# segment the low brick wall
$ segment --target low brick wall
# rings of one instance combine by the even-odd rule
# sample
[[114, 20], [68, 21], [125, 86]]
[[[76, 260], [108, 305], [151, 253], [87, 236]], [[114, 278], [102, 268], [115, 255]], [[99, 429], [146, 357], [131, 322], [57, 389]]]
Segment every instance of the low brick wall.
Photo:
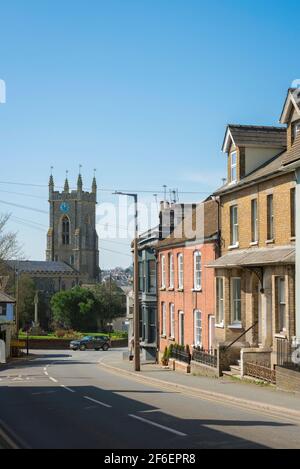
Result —
[[178, 371], [184, 373], [190, 373], [191, 369], [191, 366], [188, 364], [187, 363], [176, 360], [175, 361], [175, 371]]
[[[70, 348], [70, 344], [71, 340], [69, 339], [58, 339], [54, 340], [48, 339], [33, 339], [29, 340], [29, 349], [34, 350], [66, 350]], [[117, 348], [126, 347], [127, 345], [127, 339], [120, 339], [118, 340], [112, 340], [112, 348]]]
[[288, 369], [278, 366], [276, 366], [276, 384], [278, 389], [280, 390], [300, 393], [300, 372]]
[[219, 372], [218, 368], [214, 368], [198, 362], [192, 360], [191, 363], [191, 373], [203, 376], [214, 377], [219, 377]]

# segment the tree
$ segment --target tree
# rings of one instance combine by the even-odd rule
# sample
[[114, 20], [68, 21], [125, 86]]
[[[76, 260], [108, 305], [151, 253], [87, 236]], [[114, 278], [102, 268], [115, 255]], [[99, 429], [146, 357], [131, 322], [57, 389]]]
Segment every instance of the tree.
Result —
[[10, 218], [10, 214], [0, 214], [0, 262], [1, 264], [8, 260], [17, 258], [21, 256], [21, 249], [19, 244], [17, 240], [17, 234], [13, 232], [7, 231], [7, 224]]
[[113, 318], [118, 318], [126, 315], [126, 298], [122, 289], [117, 286], [115, 282], [110, 281], [99, 284], [93, 287], [93, 292], [98, 304], [98, 318], [101, 329], [104, 329], [107, 323], [112, 322]]
[[79, 287], [76, 287], [70, 290], [58, 292], [51, 298], [51, 308], [52, 310], [54, 323], [58, 326], [68, 329], [73, 329], [79, 331], [95, 330], [97, 326], [97, 315], [98, 305], [96, 300], [92, 291], [88, 289]]
[[34, 282], [30, 277], [26, 275], [22, 275], [19, 279], [18, 292], [18, 310], [20, 321], [20, 327], [24, 327], [25, 324], [31, 323], [34, 319], [34, 300], [36, 289]]

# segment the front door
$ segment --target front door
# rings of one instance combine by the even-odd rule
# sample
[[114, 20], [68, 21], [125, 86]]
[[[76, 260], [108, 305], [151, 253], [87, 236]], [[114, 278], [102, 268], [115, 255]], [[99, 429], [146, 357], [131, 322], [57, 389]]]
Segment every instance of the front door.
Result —
[[185, 312], [181, 311], [179, 313], [179, 344], [183, 346], [185, 345], [184, 340], [184, 313]]

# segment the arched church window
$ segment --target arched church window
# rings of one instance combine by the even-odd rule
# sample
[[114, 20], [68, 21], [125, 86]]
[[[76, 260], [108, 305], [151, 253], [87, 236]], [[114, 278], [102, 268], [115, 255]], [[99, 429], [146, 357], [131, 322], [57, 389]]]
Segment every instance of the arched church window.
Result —
[[63, 245], [69, 245], [70, 243], [70, 222], [68, 217], [66, 216], [65, 216], [62, 221], [62, 239]]

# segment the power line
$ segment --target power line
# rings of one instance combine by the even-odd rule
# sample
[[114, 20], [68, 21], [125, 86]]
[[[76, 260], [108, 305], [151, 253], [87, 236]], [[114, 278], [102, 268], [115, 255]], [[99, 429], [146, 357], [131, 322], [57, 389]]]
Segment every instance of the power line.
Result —
[[101, 247], [103, 248], [100, 249], [100, 253], [101, 253], [101, 249], [102, 250], [113, 253], [122, 255], [132, 258], [132, 256], [128, 254], [122, 252], [109, 249]]
[[[98, 188], [97, 192], [108, 192], [113, 193], [117, 191], [124, 192], [129, 192], [151, 194], [155, 193], [158, 194], [164, 194], [164, 191], [160, 190], [153, 189], [149, 190], [135, 189], [130, 189], [108, 188]], [[42, 188], [46, 188], [49, 186], [46, 184], [37, 184], [20, 182], [6, 181], [0, 181], [0, 184], [8, 185], [12, 185], [30, 187]], [[178, 193], [183, 195], [185, 194], [189, 195], [196, 194], [210, 194], [210, 191], [178, 191]], [[63, 189], [63, 186], [55, 186], [59, 189]], [[71, 190], [75, 189], [77, 188], [71, 188]]]
[[48, 214], [48, 212], [43, 210], [38, 209], [14, 203], [1, 200], [0, 199], [0, 203], [19, 208], [23, 208], [24, 209], [29, 210], [40, 213], [49, 215]]

